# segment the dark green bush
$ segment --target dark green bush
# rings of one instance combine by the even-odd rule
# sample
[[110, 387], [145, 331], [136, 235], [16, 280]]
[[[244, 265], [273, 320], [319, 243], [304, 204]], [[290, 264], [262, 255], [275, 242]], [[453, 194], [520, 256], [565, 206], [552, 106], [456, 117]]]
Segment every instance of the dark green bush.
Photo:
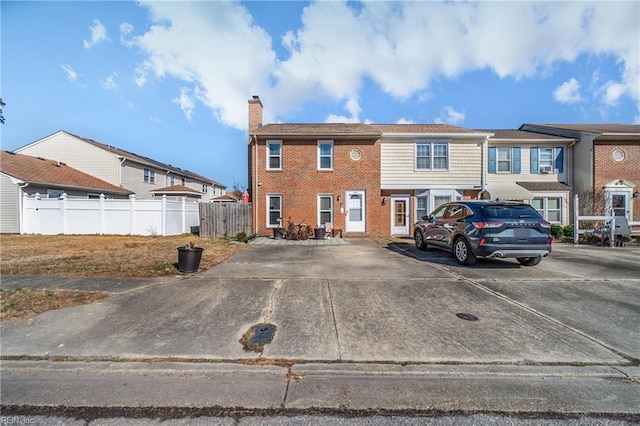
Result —
[[563, 227], [559, 225], [553, 224], [551, 226], [551, 235], [555, 238], [559, 238], [562, 234], [563, 236]]
[[241, 232], [236, 235], [236, 239], [240, 242], [246, 242], [247, 238], [247, 234], [245, 232]]
[[565, 237], [573, 237], [574, 233], [574, 225], [567, 225], [563, 227], [562, 231], [562, 235]]

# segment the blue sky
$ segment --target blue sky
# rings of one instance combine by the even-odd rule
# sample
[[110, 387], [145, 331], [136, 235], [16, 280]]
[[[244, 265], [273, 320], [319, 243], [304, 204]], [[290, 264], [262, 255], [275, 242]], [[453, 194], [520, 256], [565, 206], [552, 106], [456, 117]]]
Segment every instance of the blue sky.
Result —
[[370, 123], [447, 123], [475, 129], [517, 128], [524, 123], [640, 123], [640, 2], [450, 2], [420, 1], [412, 2], [270, 1], [253, 2], [1, 1], [1, 64], [0, 95], [6, 103], [3, 113], [7, 123], [0, 125], [3, 150], [13, 150], [60, 130], [64, 130], [205, 175], [232, 188], [234, 183], [246, 185], [247, 102], [253, 94], [262, 97], [265, 123], [365, 122]]

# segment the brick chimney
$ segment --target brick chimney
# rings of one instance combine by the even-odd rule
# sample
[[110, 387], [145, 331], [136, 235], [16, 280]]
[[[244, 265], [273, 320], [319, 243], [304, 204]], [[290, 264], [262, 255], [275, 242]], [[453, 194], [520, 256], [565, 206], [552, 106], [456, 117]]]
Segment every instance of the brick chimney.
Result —
[[249, 133], [255, 131], [258, 127], [262, 126], [263, 112], [263, 106], [260, 99], [258, 95], [254, 95], [249, 101]]

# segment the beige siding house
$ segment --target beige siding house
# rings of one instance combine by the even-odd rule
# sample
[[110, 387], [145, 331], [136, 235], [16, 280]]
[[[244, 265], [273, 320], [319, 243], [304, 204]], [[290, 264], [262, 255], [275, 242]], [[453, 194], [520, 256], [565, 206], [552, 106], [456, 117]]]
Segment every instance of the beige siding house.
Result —
[[172, 192], [171, 188], [178, 186], [188, 188], [191, 193], [200, 193], [199, 199], [207, 201], [226, 192], [226, 186], [201, 175], [108, 145], [63, 131], [60, 131], [16, 150], [17, 153], [61, 161], [72, 167], [117, 186], [127, 188], [134, 192], [137, 198], [146, 199], [164, 195], [170, 197], [179, 198], [184, 191], [179, 194]]
[[109, 198], [117, 198], [126, 199], [133, 193], [125, 188], [114, 185], [96, 177], [73, 168], [60, 161], [31, 156], [5, 151], [0, 151], [0, 233], [17, 233], [21, 231], [21, 214], [23, 197], [26, 195], [33, 196], [37, 194], [42, 198], [59, 198], [65, 193], [68, 197], [81, 198], [99, 198], [101, 194]]
[[[486, 142], [490, 134], [448, 125], [375, 125], [381, 132], [381, 193], [389, 197], [391, 204], [391, 235], [410, 234], [412, 228], [400, 225], [405, 223], [412, 224], [444, 202], [462, 199], [475, 199], [483, 188], [483, 160]], [[406, 221], [401, 218], [403, 210], [406, 210]]]
[[489, 138], [487, 148], [486, 183], [485, 192], [480, 195], [486, 198], [527, 202], [531, 204], [551, 223], [565, 225], [570, 223], [571, 190], [573, 185], [573, 148], [575, 139], [518, 130], [498, 129], [480, 130], [494, 134]]

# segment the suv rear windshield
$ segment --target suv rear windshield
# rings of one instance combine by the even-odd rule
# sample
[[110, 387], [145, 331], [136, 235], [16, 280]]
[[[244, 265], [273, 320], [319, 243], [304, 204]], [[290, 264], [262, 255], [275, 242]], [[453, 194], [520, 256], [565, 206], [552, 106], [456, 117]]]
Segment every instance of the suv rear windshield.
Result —
[[537, 211], [532, 207], [528, 205], [498, 205], [494, 206], [483, 206], [482, 211], [487, 218], [506, 219], [510, 219], [533, 218], [540, 219], [541, 217]]

